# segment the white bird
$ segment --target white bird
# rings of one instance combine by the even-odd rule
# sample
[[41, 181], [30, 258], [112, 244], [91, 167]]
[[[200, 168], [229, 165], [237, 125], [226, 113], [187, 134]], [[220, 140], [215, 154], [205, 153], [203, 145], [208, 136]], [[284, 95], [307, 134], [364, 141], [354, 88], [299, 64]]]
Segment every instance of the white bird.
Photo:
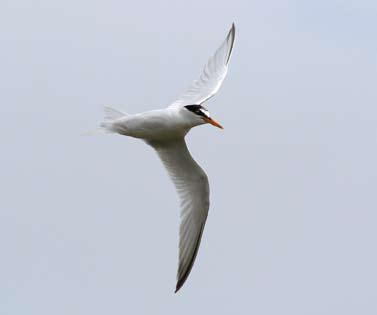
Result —
[[217, 93], [227, 73], [228, 65], [231, 55], [235, 37], [235, 27], [233, 23], [231, 28], [225, 40], [212, 57], [207, 62], [199, 79], [193, 82], [187, 91], [183, 94], [171, 105], [164, 109], [150, 111], [132, 115], [105, 106], [105, 118], [101, 126], [102, 131], [133, 137], [141, 139], [154, 148], [162, 161], [176, 188], [181, 202], [179, 252], [179, 262], [176, 287], [175, 293], [180, 289], [186, 280], [193, 266], [199, 247], [209, 208], [209, 185], [207, 175], [191, 156], [185, 142], [185, 136], [193, 127], [208, 123], [220, 128], [223, 128], [201, 104], [202, 104]]

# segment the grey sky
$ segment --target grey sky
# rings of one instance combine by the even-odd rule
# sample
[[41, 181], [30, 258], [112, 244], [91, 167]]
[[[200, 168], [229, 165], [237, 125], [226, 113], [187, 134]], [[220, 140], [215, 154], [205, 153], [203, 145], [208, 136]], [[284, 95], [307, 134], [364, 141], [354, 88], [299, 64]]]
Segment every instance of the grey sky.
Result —
[[[377, 314], [376, 226], [377, 154], [377, 2], [373, 1], [182, 1], [37, 1], [1, 0], [0, 5], [0, 111], [1, 171], [0, 226], [0, 314], [252, 314], [264, 315], [287, 314], [359, 314]], [[237, 37], [228, 75], [219, 94], [206, 105], [225, 128], [224, 132], [206, 125], [195, 129], [187, 137], [192, 154], [209, 174], [211, 185], [211, 209], [198, 258], [188, 282], [177, 296], [173, 294], [177, 262], [178, 202], [174, 189], [154, 152], [139, 141], [118, 136], [82, 137], [82, 132], [95, 128], [102, 118], [101, 104], [108, 104], [132, 113], [166, 106], [198, 76], [203, 65], [221, 42], [233, 21], [237, 28]]]

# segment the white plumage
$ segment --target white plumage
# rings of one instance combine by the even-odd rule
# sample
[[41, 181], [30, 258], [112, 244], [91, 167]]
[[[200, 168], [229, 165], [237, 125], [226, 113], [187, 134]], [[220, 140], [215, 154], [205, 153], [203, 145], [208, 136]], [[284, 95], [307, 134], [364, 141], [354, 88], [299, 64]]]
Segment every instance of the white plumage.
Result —
[[200, 243], [209, 208], [209, 185], [207, 175], [191, 156], [184, 139], [191, 128], [202, 124], [209, 123], [217, 127], [222, 128], [220, 124], [210, 117], [209, 113], [201, 104], [217, 93], [226, 75], [235, 37], [235, 28], [233, 24], [225, 40], [205, 66], [199, 79], [193, 82], [189, 89], [184, 93], [171, 105], [167, 109], [155, 110], [133, 115], [124, 113], [109, 107], [105, 107], [105, 118], [101, 126], [102, 130], [109, 133], [116, 133], [141, 139], [154, 148], [164, 165], [175, 186], [181, 201], [181, 216], [179, 250], [179, 262], [176, 288], [176, 292], [182, 287], [190, 272], [196, 257]]

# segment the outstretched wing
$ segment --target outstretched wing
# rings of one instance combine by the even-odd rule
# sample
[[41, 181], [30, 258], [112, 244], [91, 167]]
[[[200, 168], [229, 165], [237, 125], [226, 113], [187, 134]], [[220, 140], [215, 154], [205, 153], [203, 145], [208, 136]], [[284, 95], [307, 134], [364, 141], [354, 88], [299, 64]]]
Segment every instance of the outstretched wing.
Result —
[[176, 292], [180, 289], [186, 280], [192, 268], [197, 254], [208, 212], [209, 206], [209, 187], [207, 175], [191, 156], [184, 139], [171, 141], [151, 142], [149, 143], [157, 152], [169, 174], [177, 190], [181, 203], [181, 211], [180, 215], [181, 219], [180, 227], [179, 248], [179, 263], [177, 277]]
[[228, 65], [231, 55], [235, 37], [235, 27], [233, 23], [232, 26], [225, 40], [212, 57], [207, 62], [199, 79], [194, 81], [186, 92], [179, 97], [170, 107], [181, 107], [194, 104], [200, 105], [201, 104], [216, 94], [220, 87], [227, 73]]

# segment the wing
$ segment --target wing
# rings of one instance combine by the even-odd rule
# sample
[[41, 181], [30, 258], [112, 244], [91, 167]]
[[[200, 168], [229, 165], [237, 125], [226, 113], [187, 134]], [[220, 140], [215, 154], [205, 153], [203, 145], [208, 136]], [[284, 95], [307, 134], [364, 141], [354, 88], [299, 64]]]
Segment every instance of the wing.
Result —
[[180, 215], [181, 219], [179, 236], [179, 263], [177, 277], [176, 292], [180, 289], [186, 280], [192, 268], [197, 254], [208, 212], [209, 206], [209, 187], [207, 175], [191, 156], [183, 138], [178, 140], [170, 141], [148, 143], [154, 147], [168, 172], [175, 186], [179, 196], [181, 204], [181, 211]]
[[196, 104], [200, 105], [201, 104], [216, 94], [220, 87], [227, 73], [228, 65], [231, 55], [235, 37], [235, 27], [233, 23], [232, 26], [225, 40], [212, 57], [207, 62], [199, 79], [193, 82], [187, 91], [178, 98], [170, 107], [179, 107]]

